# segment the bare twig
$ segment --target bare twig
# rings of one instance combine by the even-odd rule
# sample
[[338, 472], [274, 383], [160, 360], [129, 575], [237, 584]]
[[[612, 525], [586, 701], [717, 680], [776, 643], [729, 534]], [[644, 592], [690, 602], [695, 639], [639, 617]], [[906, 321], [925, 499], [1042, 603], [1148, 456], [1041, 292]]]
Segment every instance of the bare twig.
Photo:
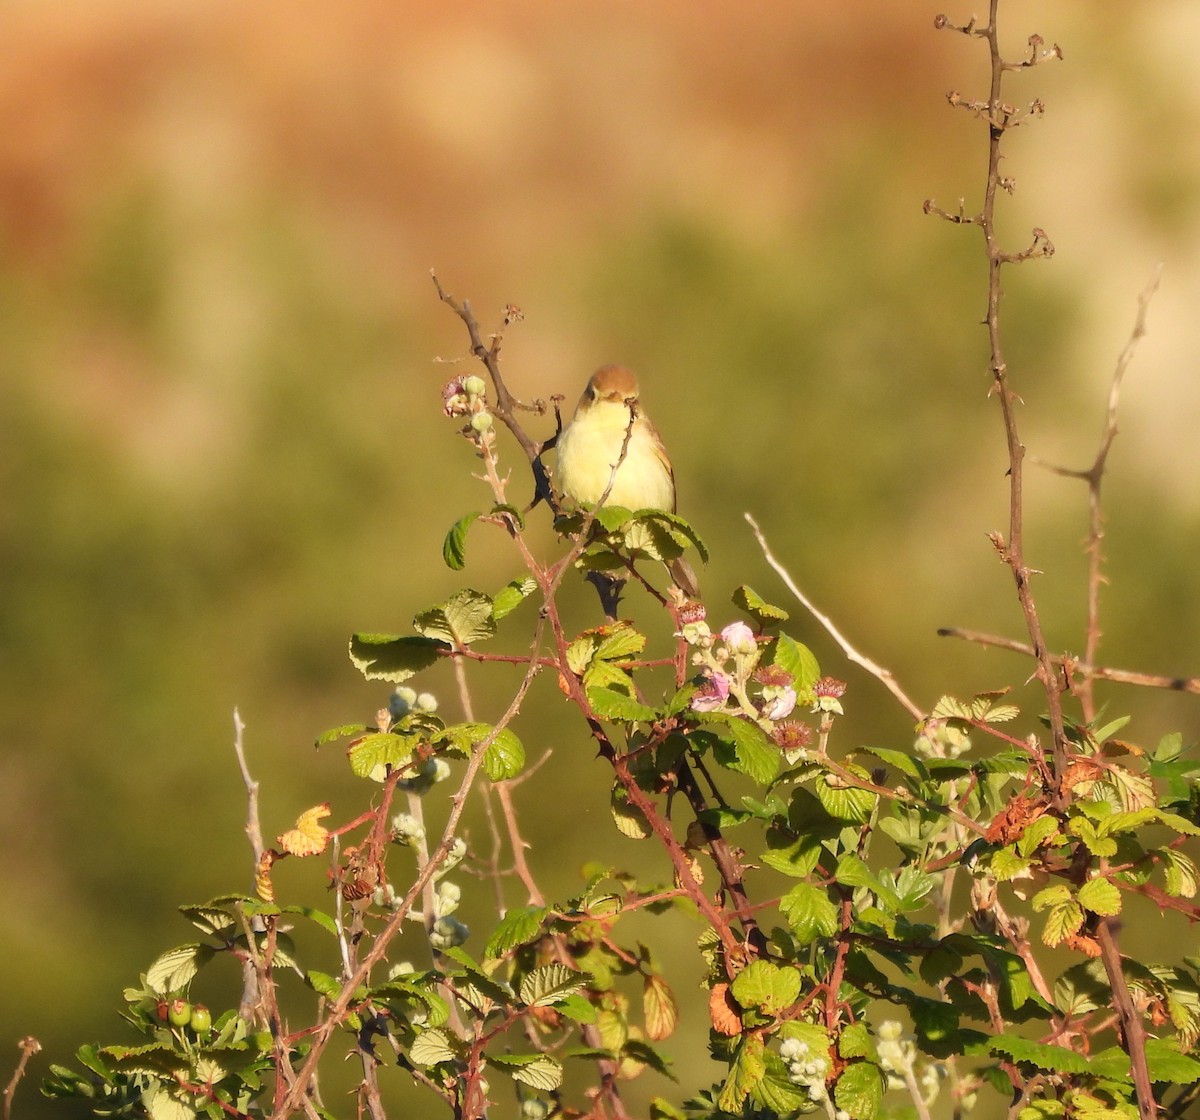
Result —
[[[256, 870], [260, 865], [264, 850], [258, 804], [259, 784], [250, 773], [244, 747], [245, 725], [240, 716], [240, 711], [235, 707], [233, 715], [235, 736], [234, 749], [247, 797], [247, 816], [245, 831], [251, 846]], [[249, 956], [242, 964], [243, 988], [238, 1012], [245, 1021], [252, 1021], [261, 999], [260, 972], [253, 958]], [[262, 933], [265, 927], [261, 917], [255, 916], [250, 923], [255, 932]]]
[[[1107, 667], [1076, 659], [1068, 655], [1050, 654], [1052, 663], [1065, 674], [1072, 675], [1077, 672], [1084, 678], [1088, 677], [1137, 686], [1200, 694], [1200, 677], [1172, 677]], [[1028, 656], [1034, 656], [1034, 648], [1027, 643], [1001, 636], [963, 628], [942, 628], [937, 631], [939, 636], [958, 638], [976, 644], [998, 648]]]
[[16, 1090], [24, 1076], [30, 1058], [42, 1049], [40, 1042], [32, 1036], [27, 1036], [18, 1043], [21, 1054], [17, 1065], [3, 1092], [3, 1120], [11, 1120], [12, 1105]]
[[927, 714], [906, 694], [890, 671], [874, 662], [857, 651], [835, 626], [831, 619], [820, 611], [816, 607], [798, 587], [788, 572], [775, 557], [769, 547], [762, 531], [751, 514], [745, 512], [744, 517], [752, 529], [767, 563], [780, 577], [793, 595], [825, 629], [839, 646], [850, 661], [865, 669], [879, 680], [914, 718], [920, 720]]
[[1142, 1017], [1135, 1005], [1125, 979], [1121, 957], [1116, 940], [1114, 919], [1100, 916], [1096, 929], [1102, 959], [1113, 996], [1113, 1003], [1120, 1020], [1125, 1048], [1131, 1060], [1140, 1120], [1155, 1120], [1158, 1110], [1153, 1094], [1146, 1056], [1146, 1034]]
[[1089, 722], [1096, 716], [1093, 683], [1096, 675], [1089, 670], [1095, 663], [1102, 633], [1099, 622], [1099, 596], [1103, 578], [1102, 571], [1104, 531], [1101, 498], [1101, 489], [1108, 455], [1118, 432], [1117, 410], [1123, 380], [1138, 344], [1145, 334], [1148, 308], [1161, 283], [1162, 267], [1160, 263], [1151, 280], [1139, 295], [1137, 313], [1128, 341], [1118, 358], [1111, 382], [1104, 424], [1098, 451], [1091, 465], [1086, 469], [1074, 470], [1045, 463], [1037, 459], [1031, 459], [1056, 474], [1085, 481], [1088, 487], [1089, 499], [1089, 530], [1086, 547], [1089, 564], [1087, 587], [1087, 612], [1084, 660], [1078, 667], [1081, 675], [1078, 691], [1085, 718]]

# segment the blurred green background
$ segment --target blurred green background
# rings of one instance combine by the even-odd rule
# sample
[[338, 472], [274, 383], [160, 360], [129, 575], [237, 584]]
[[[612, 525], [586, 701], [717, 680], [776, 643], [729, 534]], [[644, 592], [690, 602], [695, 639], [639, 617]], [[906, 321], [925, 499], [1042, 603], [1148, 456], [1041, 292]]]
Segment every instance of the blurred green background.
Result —
[[[440, 387], [467, 349], [460, 323], [436, 301], [430, 268], [490, 326], [510, 301], [527, 316], [506, 335], [505, 370], [518, 394], [575, 398], [594, 366], [620, 360], [642, 371], [644, 400], [673, 453], [684, 512], [715, 551], [702, 580], [715, 624], [738, 582], [790, 607], [741, 516], [750, 510], [796, 578], [863, 652], [890, 667], [919, 702], [1025, 681], [1021, 660], [937, 639], [940, 624], [1023, 635], [1014, 596], [984, 534], [1007, 527], [1004, 442], [986, 371], [981, 239], [921, 213], [923, 199], [979, 207], [985, 131], [943, 94], [984, 92], [982, 47], [932, 27], [936, 5], [768, 0], [734, 5], [588, 0], [501, 3], [362, 0], [359, 4], [7, 0], [0, 13], [0, 558], [0, 1075], [15, 1062], [17, 1037], [32, 1032], [58, 1062], [89, 1038], [117, 1041], [119, 992], [163, 949], [191, 937], [174, 907], [252, 883], [231, 714], [240, 707], [269, 837], [321, 799], [349, 818], [364, 799], [336, 749], [313, 753], [318, 731], [369, 716], [387, 697], [349, 665], [345, 644], [352, 630], [396, 631], [462, 581], [441, 564], [441, 537], [459, 515], [487, 504], [467, 445], [440, 414]], [[1019, 184], [1001, 219], [1014, 249], [1044, 226], [1058, 254], [1006, 274], [1007, 349], [1031, 454], [1081, 468], [1095, 453], [1111, 371], [1157, 261], [1166, 269], [1126, 390], [1108, 484], [1104, 661], [1179, 676], [1200, 672], [1198, 364], [1200, 93], [1193, 74], [1200, 13], [1189, 0], [1104, 5], [1005, 1], [1004, 18], [1013, 55], [1034, 30], [1063, 45], [1066, 61], [1011, 78], [1009, 97], [1046, 101], [1046, 118], [1011, 135], [1005, 169]], [[546, 679], [518, 729], [562, 796], [523, 791], [533, 862], [551, 895], [571, 892], [599, 830], [612, 860], [637, 861], [640, 850], [609, 834], [604, 775]], [[1055, 648], [1083, 649], [1083, 487], [1030, 469], [1027, 552]], [[910, 723], [872, 679], [846, 663], [797, 606], [791, 627], [850, 688], [841, 744], [907, 745]], [[1105, 688], [1111, 712], [1136, 714], [1128, 736], [1149, 746], [1171, 728], [1195, 737], [1195, 699]], [[500, 535], [473, 533], [466, 579], [492, 591], [519, 570]], [[686, 1084], [711, 1077], [699, 1031], [669, 1045]], [[499, 671], [483, 677], [479, 715], [495, 718], [515, 677]], [[568, 611], [580, 628], [597, 620], [591, 598], [575, 588]], [[22, 1087], [18, 1116], [50, 1115], [31, 1082]], [[456, 716], [448, 675], [423, 680]], [[561, 547], [543, 523], [536, 539], [544, 557]], [[628, 613], [652, 625], [649, 602], [630, 598]], [[681, 959], [671, 978], [686, 992], [694, 981]]]

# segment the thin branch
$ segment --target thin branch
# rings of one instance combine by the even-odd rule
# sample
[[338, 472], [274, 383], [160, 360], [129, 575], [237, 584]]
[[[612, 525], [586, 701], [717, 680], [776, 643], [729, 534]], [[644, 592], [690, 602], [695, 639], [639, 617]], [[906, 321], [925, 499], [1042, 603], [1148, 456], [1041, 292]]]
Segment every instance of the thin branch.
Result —
[[790, 592], [826, 630], [842, 650], [847, 659], [865, 669], [884, 685], [910, 714], [918, 721], [928, 715], [903, 690], [891, 672], [858, 652], [840, 632], [829, 617], [821, 612], [805, 595], [795, 583], [788, 571], [779, 563], [770, 549], [762, 531], [750, 513], [744, 513], [744, 517], [752, 529], [767, 563], [780, 577]]
[[3, 1120], [11, 1120], [12, 1105], [16, 1090], [24, 1076], [30, 1058], [42, 1050], [40, 1042], [32, 1036], [27, 1036], [18, 1043], [21, 1055], [13, 1074], [3, 1092]]
[[[1102, 633], [1099, 622], [1099, 594], [1103, 579], [1102, 570], [1104, 533], [1101, 498], [1101, 489], [1108, 455], [1118, 432], [1117, 410], [1122, 383], [1138, 344], [1145, 335], [1148, 308], [1161, 283], [1162, 267], [1160, 263], [1151, 280], [1139, 295], [1137, 312], [1132, 330], [1124, 348], [1118, 358], [1111, 382], [1104, 424], [1098, 451], [1091, 465], [1087, 469], [1073, 470], [1033, 460], [1056, 474], [1085, 481], [1088, 487], [1089, 499], [1089, 530], [1086, 547], [1089, 564], [1087, 587], [1087, 612], [1084, 663], [1089, 666], [1095, 664]], [[1086, 720], [1090, 722], [1096, 716], [1093, 683], [1096, 675], [1081, 669], [1081, 679], [1078, 691]]]
[[1131, 1060], [1140, 1120], [1155, 1120], [1158, 1110], [1153, 1094], [1146, 1056], [1146, 1033], [1142, 1018], [1134, 1003], [1125, 979], [1121, 956], [1116, 942], [1114, 919], [1100, 916], [1096, 929], [1101, 955], [1113, 997], [1113, 1006], [1120, 1019], [1125, 1049]]
[[[1158, 688], [1200, 695], [1200, 677], [1173, 677], [1126, 670], [1097, 665], [1074, 658], [1069, 655], [1050, 654], [1051, 662], [1065, 675], [1072, 675], [1077, 672], [1084, 676], [1143, 687]], [[1031, 657], [1035, 655], [1034, 648], [1027, 643], [1005, 637], [963, 628], [940, 628], [937, 632], [939, 636], [956, 638], [981, 645], [1003, 649]]]

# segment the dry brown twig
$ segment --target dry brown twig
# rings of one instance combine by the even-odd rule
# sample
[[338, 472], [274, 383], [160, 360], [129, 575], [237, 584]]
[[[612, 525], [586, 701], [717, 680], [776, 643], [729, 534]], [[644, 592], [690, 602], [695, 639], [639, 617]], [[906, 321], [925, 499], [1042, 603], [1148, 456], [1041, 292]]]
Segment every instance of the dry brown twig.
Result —
[[[1089, 503], [1089, 530], [1085, 549], [1089, 561], [1085, 650], [1082, 661], [1074, 667], [1081, 673], [1078, 693], [1086, 721], [1091, 722], [1095, 718], [1094, 679], [1104, 673], [1094, 672], [1101, 633], [1099, 622], [1099, 593], [1103, 578], [1102, 571], [1104, 530], [1101, 497], [1101, 489], [1108, 456], [1118, 432], [1117, 411], [1122, 384], [1139, 342], [1145, 335], [1148, 308], [1161, 283], [1162, 269], [1161, 263], [1148, 284], [1139, 295], [1135, 321], [1129, 337], [1117, 361], [1111, 381], [1103, 429], [1097, 453], [1091, 465], [1084, 469], [1071, 469], [1050, 464], [1031, 456], [1031, 460], [1057, 474], [1087, 482]], [[1179, 687], [1152, 683], [1166, 678], [1150, 678], [1136, 674], [1125, 674], [1123, 679], [1131, 683], [1148, 684], [1152, 687]]]
[[771, 550], [761, 529], [751, 514], [747, 512], [743, 515], [751, 528], [767, 563], [778, 575], [792, 594], [821, 625], [841, 648], [847, 659], [865, 669], [880, 681], [916, 720], [921, 720], [928, 714], [907, 695], [891, 672], [860, 653], [841, 633], [830, 618], [818, 609], [799, 588], [790, 574], [776, 558]]
[[12, 1105], [16, 1090], [24, 1076], [30, 1058], [42, 1049], [40, 1042], [32, 1036], [27, 1036], [18, 1043], [21, 1055], [13, 1074], [3, 1092], [3, 1120], [11, 1120]]

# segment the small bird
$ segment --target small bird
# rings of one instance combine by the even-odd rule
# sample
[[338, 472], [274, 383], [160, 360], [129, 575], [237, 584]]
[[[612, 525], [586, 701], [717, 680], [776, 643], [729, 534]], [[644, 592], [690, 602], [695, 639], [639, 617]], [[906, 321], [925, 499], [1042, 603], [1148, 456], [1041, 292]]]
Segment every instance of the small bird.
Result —
[[[603, 365], [592, 375], [568, 426], [561, 432], [557, 444], [557, 482], [563, 493], [579, 502], [593, 506], [604, 498], [606, 504], [637, 510], [654, 509], [676, 512], [676, 493], [672, 465], [656, 428], [640, 408], [638, 382], [633, 372], [621, 365]], [[676, 584], [689, 598], [699, 595], [695, 575], [682, 556], [668, 565]]]

